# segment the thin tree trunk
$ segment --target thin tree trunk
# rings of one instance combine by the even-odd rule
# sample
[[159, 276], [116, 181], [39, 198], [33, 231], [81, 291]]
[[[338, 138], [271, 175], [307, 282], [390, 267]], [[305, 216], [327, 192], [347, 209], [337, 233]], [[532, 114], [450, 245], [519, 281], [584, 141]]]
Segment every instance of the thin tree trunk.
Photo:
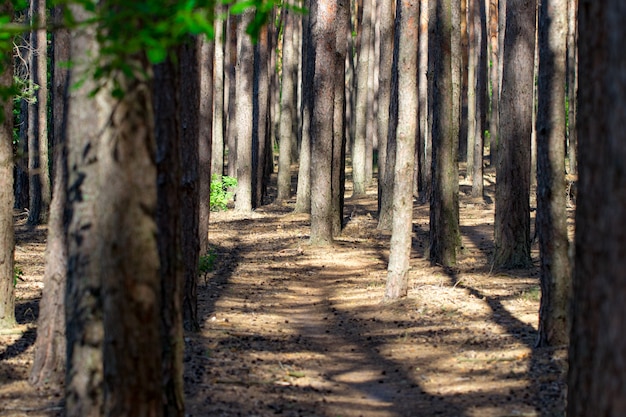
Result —
[[[201, 39], [200, 62], [200, 89], [198, 149], [199, 155], [199, 197], [199, 223], [198, 227], [199, 255], [207, 255], [209, 248], [210, 191], [212, 164], [213, 135], [217, 132], [220, 136], [221, 148], [223, 153], [223, 113], [218, 119], [214, 117], [214, 99], [221, 96], [214, 91], [215, 85], [215, 78], [214, 56], [219, 55], [215, 50], [220, 48], [221, 44], [206, 38]], [[223, 169], [223, 154], [220, 159], [221, 163], [220, 174]], [[219, 106], [219, 111], [223, 112], [223, 103]], [[220, 123], [219, 127], [215, 129], [214, 123]], [[222, 93], [221, 99], [223, 102], [223, 85], [221, 85]]]
[[411, 253], [413, 200], [413, 173], [415, 165], [415, 143], [418, 127], [417, 57], [419, 25], [419, 0], [398, 0], [396, 9], [399, 22], [399, 43], [398, 88], [399, 92], [398, 101], [398, 125], [396, 135], [396, 141], [397, 147], [394, 174], [393, 213], [392, 231], [386, 287], [384, 298], [388, 300], [407, 296], [408, 289], [408, 273]]
[[[55, 120], [52, 138], [54, 153], [54, 192], [50, 208], [46, 252], [46, 265], [43, 278], [44, 286], [40, 303], [40, 312], [37, 327], [37, 337], [33, 362], [28, 381], [35, 386], [42, 387], [48, 384], [55, 385], [62, 383], [64, 378], [66, 357], [65, 322], [65, 299], [67, 268], [67, 237], [63, 226], [67, 223], [65, 206], [67, 183], [67, 158], [66, 143], [67, 103], [69, 83], [69, 71], [59, 64], [70, 59], [70, 37], [67, 29], [58, 29], [53, 33], [54, 53], [52, 80], [52, 120]], [[58, 24], [62, 18], [62, 8], [58, 6], [53, 9], [54, 22]]]
[[269, 39], [268, 28], [266, 27], [261, 30], [258, 41], [254, 46], [253, 57], [254, 74], [253, 77], [253, 120], [252, 143], [252, 158], [251, 162], [252, 170], [252, 208], [256, 208], [261, 206], [267, 190], [268, 169], [267, 168], [268, 162], [266, 156], [266, 152], [271, 146], [268, 142], [268, 122], [270, 114], [269, 107], [269, 96], [268, 92], [269, 82], [268, 66], [269, 54]]
[[226, 132], [228, 153], [227, 157], [228, 171], [227, 169], [228, 176], [237, 177], [237, 114], [236, 95], [237, 89], [236, 85], [237, 81], [236, 78], [237, 47], [238, 31], [237, 27], [241, 16], [230, 15], [228, 19], [226, 39], [225, 61], [227, 69], [225, 72], [225, 89], [226, 93], [225, 100], [225, 108], [227, 112]]
[[554, 346], [568, 344], [569, 333], [570, 269], [568, 252], [569, 246], [567, 222], [565, 182], [565, 152], [566, 120], [565, 105], [567, 24], [567, 0], [543, 0], [539, 8], [539, 54], [537, 130], [537, 223], [541, 263], [540, 263], [542, 295], [540, 304], [538, 346]]
[[251, 39], [245, 31], [253, 16], [252, 12], [248, 11], [241, 16], [237, 33], [237, 59], [236, 82], [236, 152], [237, 156], [236, 161], [236, 177], [238, 181], [235, 198], [235, 210], [243, 212], [249, 212], [253, 209], [252, 200], [252, 137], [254, 128], [253, 121], [253, 109], [254, 57], [254, 49]]
[[568, 0], [568, 29], [567, 52], [567, 80], [568, 114], [568, 136], [567, 157], [569, 162], [568, 169], [568, 173], [575, 176], [577, 172], [577, 110], [578, 102], [577, 98], [578, 94], [578, 35], [577, 29], [578, 23], [578, 0]]
[[490, 165], [495, 166], [497, 161], [496, 156], [498, 145], [499, 135], [498, 131], [499, 121], [500, 78], [499, 68], [500, 64], [499, 32], [498, 28], [499, 14], [499, 1], [505, 0], [487, 0], [489, 3], [489, 22], [488, 26], [489, 34], [489, 49], [490, 53], [489, 58], [491, 62], [489, 73], [489, 77], [491, 86], [490, 103], [489, 128]]
[[419, 60], [419, 73], [418, 77], [419, 93], [419, 137], [418, 135], [419, 166], [420, 174], [418, 180], [419, 180], [420, 202], [424, 202], [429, 201], [432, 182], [431, 168], [432, 158], [431, 150], [432, 138], [432, 133], [429, 115], [430, 114], [431, 102], [429, 95], [432, 90], [432, 77], [428, 77], [429, 67], [429, 59], [428, 55], [429, 43], [429, 0], [420, 0], [420, 26], [418, 60]]
[[[2, 114], [0, 118], [0, 328], [9, 328], [15, 325], [14, 263], [14, 235], [13, 212], [14, 201], [13, 188], [13, 149], [12, 145], [13, 137], [13, 100], [9, 97], [5, 97], [2, 101]], [[3, 64], [3, 70], [0, 74], [0, 86], [6, 88], [13, 84], [13, 63], [8, 58]], [[0, 6], [0, 15], [13, 17], [13, 10], [11, 2], [6, 2]]]
[[[218, 18], [215, 23], [214, 55], [214, 59], [213, 96], [213, 114], [211, 156], [211, 177], [216, 174], [219, 180], [224, 172], [224, 148], [225, 126], [225, 115], [227, 108], [225, 105], [225, 70], [224, 43], [226, 21]], [[218, 7], [216, 11], [222, 10]]]

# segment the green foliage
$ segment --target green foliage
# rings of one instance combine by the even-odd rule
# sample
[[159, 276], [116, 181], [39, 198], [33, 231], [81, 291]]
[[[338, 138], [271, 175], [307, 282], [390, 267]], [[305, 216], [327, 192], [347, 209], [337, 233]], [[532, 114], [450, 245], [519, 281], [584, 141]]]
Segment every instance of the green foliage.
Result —
[[210, 207], [211, 211], [222, 211], [227, 210], [227, 206], [233, 197], [233, 193], [229, 191], [229, 189], [237, 186], [237, 179], [232, 177], [226, 176], [220, 177], [215, 174], [212, 178], [210, 189]]
[[207, 278], [209, 273], [214, 270], [217, 257], [217, 255], [214, 250], [210, 248], [207, 253], [199, 258], [198, 272], [204, 279], [206, 286]]
[[23, 277], [24, 273], [22, 269], [20, 267], [16, 266], [14, 266], [13, 283], [14, 287], [18, 286], [17, 285], [18, 280], [23, 281], [24, 281]]

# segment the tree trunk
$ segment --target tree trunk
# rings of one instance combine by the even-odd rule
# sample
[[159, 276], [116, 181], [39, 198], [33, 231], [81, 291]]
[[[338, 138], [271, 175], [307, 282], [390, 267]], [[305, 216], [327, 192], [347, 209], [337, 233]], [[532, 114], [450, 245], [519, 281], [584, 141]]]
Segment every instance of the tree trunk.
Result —
[[353, 195], [364, 195], [366, 190], [366, 178], [365, 174], [366, 154], [366, 142], [368, 107], [368, 93], [369, 95], [368, 82], [370, 41], [371, 31], [371, 12], [372, 0], [363, 0], [362, 21], [358, 44], [358, 58], [356, 87], [355, 128], [355, 135], [353, 141], [352, 156], [353, 178]]
[[535, 37], [535, 1], [521, 0], [507, 0], [506, 9], [506, 26], [504, 38], [502, 88], [500, 102], [500, 138], [496, 171], [495, 255], [494, 262], [497, 267], [508, 268], [525, 268], [531, 266], [530, 249], [530, 172], [531, 168], [530, 143], [532, 130], [534, 53]]
[[[200, 148], [201, 128], [206, 149], [210, 149], [210, 138], [205, 137], [212, 131], [212, 116], [207, 110], [211, 107], [212, 91], [207, 91], [206, 80], [212, 79], [212, 50], [200, 37], [196, 37], [179, 47], [180, 73], [179, 95], [180, 133], [181, 184], [180, 193], [181, 244], [183, 284], [182, 299], [183, 326], [186, 331], [199, 331], [197, 285], [199, 256], [201, 249], [200, 224], [203, 223], [203, 244], [208, 248], [208, 217], [210, 210], [208, 201], [203, 201], [204, 210], [200, 218], [200, 186], [204, 186], [204, 195], [210, 195], [210, 185], [208, 181], [201, 183], [200, 172]], [[204, 172], [210, 172], [210, 167], [204, 166]], [[210, 161], [209, 154], [206, 163]]]
[[[67, 222], [65, 207], [67, 183], [67, 154], [66, 149], [67, 97], [69, 85], [69, 71], [59, 64], [70, 60], [70, 37], [67, 29], [59, 29], [53, 33], [54, 53], [52, 80], [52, 120], [54, 120], [52, 140], [54, 152], [54, 191], [50, 209], [46, 251], [46, 265], [43, 278], [44, 286], [40, 303], [40, 312], [38, 320], [34, 359], [29, 378], [30, 383], [36, 386], [55, 385], [62, 383], [64, 378], [66, 354], [65, 329], [65, 299], [67, 268], [67, 239], [63, 225]], [[62, 8], [58, 6], [53, 9], [54, 22], [60, 25], [62, 17]]]
[[[209, 180], [216, 174], [219, 180], [224, 172], [224, 148], [225, 126], [225, 90], [224, 86], [225, 76], [225, 62], [224, 55], [225, 31], [226, 21], [217, 17], [215, 21], [215, 30], [214, 49], [214, 75], [212, 84], [213, 94], [213, 109], [211, 110], [213, 115], [212, 132], [211, 157], [211, 173]], [[221, 11], [220, 7], [216, 7], [216, 12]]]
[[289, 199], [291, 195], [291, 169], [294, 116], [297, 108], [297, 92], [296, 87], [298, 62], [292, 33], [296, 25], [296, 17], [293, 11], [285, 9], [283, 35], [282, 64], [282, 84], [279, 143], [279, 156], [277, 186], [278, 188], [277, 201], [283, 201]]
[[47, 80], [47, 57], [46, 4], [45, 0], [32, 0], [31, 5], [31, 20], [36, 29], [31, 33], [31, 41], [33, 49], [31, 56], [31, 72], [32, 82], [38, 87], [34, 93], [35, 100], [29, 111], [29, 170], [30, 182], [29, 187], [30, 195], [28, 224], [34, 225], [46, 222], [51, 198], [48, 156], [48, 141], [47, 108], [48, 95]]
[[334, 95], [333, 136], [331, 172], [331, 188], [332, 192], [331, 201], [332, 231], [333, 237], [340, 235], [343, 227], [343, 221], [345, 186], [346, 128], [346, 118], [345, 63], [348, 50], [349, 20], [349, 0], [337, 0], [337, 11], [335, 27], [335, 42], [336, 48], [334, 68]]
[[270, 115], [269, 102], [269, 70], [268, 66], [269, 58], [269, 38], [268, 27], [262, 29], [257, 42], [254, 46], [254, 56], [253, 63], [254, 67], [253, 90], [253, 121], [252, 144], [252, 208], [256, 208], [261, 206], [267, 191], [268, 176], [274, 169], [268, 167], [267, 151], [272, 148], [269, 139], [269, 119]]
[[315, 55], [313, 82], [313, 100], [311, 124], [311, 234], [310, 239], [312, 244], [327, 245], [333, 242], [332, 204], [332, 181], [333, 135], [335, 75], [335, 53], [336, 41], [335, 28], [337, 8], [334, 0], [319, 0], [311, 10], [311, 35], [312, 47]]
[[[209, 247], [210, 192], [212, 165], [213, 136], [216, 131], [221, 135], [221, 148], [223, 152], [223, 131], [221, 126], [223, 114], [219, 118], [220, 128], [215, 129], [214, 124], [216, 120], [213, 115], [213, 99], [219, 96], [215, 91], [214, 62], [213, 57], [218, 55], [214, 50], [220, 48], [220, 44], [203, 37], [201, 41], [200, 54], [200, 92], [199, 115], [199, 136], [198, 141], [199, 163], [198, 195], [199, 201], [199, 222], [198, 226], [199, 254], [204, 255], [208, 253]], [[223, 153], [222, 160], [221, 173], [223, 168]], [[223, 84], [221, 88], [223, 94]]]
[[391, 100], [391, 83], [393, 58], [394, 38], [394, 6], [392, 0], [378, 1], [380, 26], [380, 49], [378, 102], [377, 123], [378, 149], [378, 198], [380, 202], [382, 191], [382, 180], [385, 175], [387, 153], [388, 131], [390, 115], [389, 109]]
[[[7, 96], [2, 102], [2, 113], [0, 117], [0, 232], [0, 328], [9, 328], [15, 325], [14, 263], [14, 235], [13, 212], [14, 201], [13, 188], [13, 150], [12, 146], [13, 134], [13, 100]], [[10, 59], [3, 59], [3, 70], [0, 74], [0, 87], [9, 88], [13, 83], [13, 65]], [[11, 2], [6, 2], [0, 6], [0, 15], [13, 17], [13, 10]]]
[[576, 216], [575, 270], [573, 275], [574, 303], [569, 359], [567, 415], [579, 417], [626, 415], [626, 322], [622, 319], [626, 314], [625, 250], [626, 240], [624, 225], [626, 221], [626, 171], [623, 164], [626, 159], [626, 133], [623, 122], [626, 117], [626, 91], [624, 43], [626, 36], [626, 4], [620, 0], [604, 1], [580, 0], [579, 34], [580, 64], [578, 137], [579, 141], [579, 187]]
[[237, 172], [236, 177], [238, 181], [235, 199], [235, 210], [243, 212], [249, 212], [253, 209], [252, 202], [252, 137], [254, 128], [253, 123], [253, 93], [254, 71], [254, 48], [251, 39], [245, 31], [253, 16], [252, 12], [248, 11], [241, 16], [237, 33], [236, 103], [236, 160]]
[[488, 29], [490, 58], [491, 64], [489, 70], [489, 77], [491, 86], [489, 124], [489, 138], [490, 158], [489, 162], [491, 166], [495, 166], [497, 161], [496, 156], [498, 145], [499, 135], [498, 131], [499, 121], [500, 81], [500, 74], [499, 70], [500, 64], [499, 31], [499, 2], [505, 0], [489, 0], [489, 20]]
[[452, 75], [451, 37], [452, 25], [451, 0], [437, 0], [435, 7], [435, 29], [431, 52], [434, 69], [433, 95], [432, 168], [432, 189], [430, 209], [430, 263], [451, 266], [456, 263], [456, 250], [460, 243], [458, 189], [458, 132], [454, 127], [454, 93]]
[[[101, 89], [94, 100], [87, 97], [95, 87], [95, 83], [87, 74], [89, 63], [80, 58], [99, 53], [99, 46], [96, 40], [95, 28], [87, 26], [78, 26], [72, 31], [70, 54], [75, 63], [71, 70], [69, 84], [84, 78], [85, 82], [75, 89], [70, 89], [67, 120], [68, 182], [66, 207], [68, 218], [66, 225], [68, 266], [65, 302], [67, 357], [65, 387], [65, 415], [69, 417], [102, 416], [104, 406], [103, 377], [103, 351], [104, 335], [101, 263], [99, 247], [103, 239], [99, 234], [101, 227], [97, 217], [97, 198], [100, 182], [99, 171], [100, 159], [98, 153], [99, 143], [104, 140], [102, 129], [107, 123], [114, 105], [108, 89]], [[94, 17], [79, 5], [71, 5], [71, 10], [77, 22], [83, 22]]]
[[429, 69], [429, 59], [428, 55], [429, 43], [429, 0], [420, 0], [420, 26], [418, 60], [419, 60], [418, 90], [419, 100], [419, 133], [418, 138], [419, 166], [420, 174], [418, 179], [419, 183], [418, 188], [420, 192], [420, 202], [429, 201], [432, 182], [431, 168], [432, 158], [431, 148], [432, 140], [432, 127], [429, 116], [432, 102], [429, 98], [429, 95], [432, 90], [432, 77], [428, 77]]
[[570, 269], [568, 251], [569, 245], [567, 223], [565, 177], [565, 153], [566, 117], [564, 104], [566, 80], [567, 0], [543, 0], [539, 8], [539, 56], [537, 128], [537, 234], [539, 239], [541, 280], [542, 293], [539, 317], [539, 335], [538, 346], [552, 346], [568, 344], [570, 292]]
[[228, 176], [237, 177], [237, 115], [236, 93], [237, 91], [236, 83], [237, 83], [236, 77], [238, 28], [240, 16], [230, 15], [228, 18], [225, 51], [225, 61], [227, 69], [225, 72], [225, 108], [227, 112], [226, 132], [228, 153], [227, 158], [228, 167], [227, 172]]
[[568, 136], [567, 157], [569, 162], [568, 169], [568, 173], [575, 176], [577, 172], [577, 107], [578, 103], [577, 99], [578, 91], [578, 35], [577, 31], [578, 19], [578, 0], [568, 0], [568, 29], [567, 52], [567, 80], [568, 114]]
[[393, 216], [391, 241], [386, 288], [384, 298], [388, 300], [407, 296], [408, 289], [408, 278], [413, 230], [412, 226], [413, 202], [413, 175], [415, 164], [415, 142], [418, 128], [417, 57], [419, 25], [419, 0], [398, 0], [396, 10], [399, 23], [398, 100], [398, 125], [396, 133], [396, 143], [397, 147], [394, 173]]

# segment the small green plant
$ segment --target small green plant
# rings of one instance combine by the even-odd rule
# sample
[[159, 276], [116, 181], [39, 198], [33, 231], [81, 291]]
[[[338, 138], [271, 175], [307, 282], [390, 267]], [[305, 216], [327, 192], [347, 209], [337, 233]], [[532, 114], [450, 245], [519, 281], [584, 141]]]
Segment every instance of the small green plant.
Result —
[[14, 266], [14, 268], [13, 283], [15, 288], [17, 285], [18, 280], [23, 281], [24, 281], [23, 277], [24, 273], [22, 269], [20, 267], [16, 266]]
[[199, 258], [198, 273], [203, 276], [206, 285], [209, 272], [213, 271], [217, 255], [213, 249], [209, 249], [207, 253]]
[[216, 175], [213, 175], [210, 190], [210, 207], [211, 211], [223, 211], [227, 210], [227, 206], [233, 197], [233, 193], [229, 189], [237, 186], [237, 179], [232, 177], [226, 176], [220, 177]]

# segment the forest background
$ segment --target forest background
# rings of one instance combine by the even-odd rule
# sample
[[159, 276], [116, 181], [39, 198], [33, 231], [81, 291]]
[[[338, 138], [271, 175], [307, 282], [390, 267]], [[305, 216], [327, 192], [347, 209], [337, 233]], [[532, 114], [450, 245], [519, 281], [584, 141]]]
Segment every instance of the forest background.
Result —
[[[365, 194], [376, 173], [378, 178], [378, 228], [391, 230], [384, 301], [407, 297], [412, 248], [414, 203], [429, 204], [428, 261], [444, 268], [455, 268], [461, 243], [459, 208], [459, 161], [476, 202], [484, 200], [484, 166], [496, 169], [493, 269], [531, 268], [531, 190], [536, 190], [535, 236], [539, 243], [541, 296], [537, 346], [569, 346], [568, 415], [620, 414], [622, 347], [620, 285], [623, 258], [624, 152], [619, 103], [624, 101], [622, 37], [625, 8], [618, 0], [603, 8], [589, 1], [419, 1], [315, 1], [283, 7], [273, 1], [248, 1], [217, 7], [211, 2], [69, 1], [49, 5], [40, 0], [29, 5], [2, 4], [0, 47], [6, 52], [2, 67], [3, 119], [0, 154], [2, 173], [0, 322], [6, 329], [15, 325], [14, 209], [28, 207], [28, 223], [48, 225], [46, 268], [31, 383], [64, 382], [64, 412], [68, 415], [183, 415], [183, 331], [199, 331], [197, 290], [199, 262], [208, 255], [211, 176], [236, 178], [234, 210], [247, 214], [267, 203], [269, 181], [276, 165], [276, 202], [288, 202], [297, 189], [293, 211], [310, 214], [310, 245], [331, 246], [345, 225], [346, 172], [351, 173], [352, 199]], [[577, 188], [574, 261], [571, 269], [566, 209], [573, 186]], [[298, 162], [297, 188], [292, 186], [292, 164]]]

